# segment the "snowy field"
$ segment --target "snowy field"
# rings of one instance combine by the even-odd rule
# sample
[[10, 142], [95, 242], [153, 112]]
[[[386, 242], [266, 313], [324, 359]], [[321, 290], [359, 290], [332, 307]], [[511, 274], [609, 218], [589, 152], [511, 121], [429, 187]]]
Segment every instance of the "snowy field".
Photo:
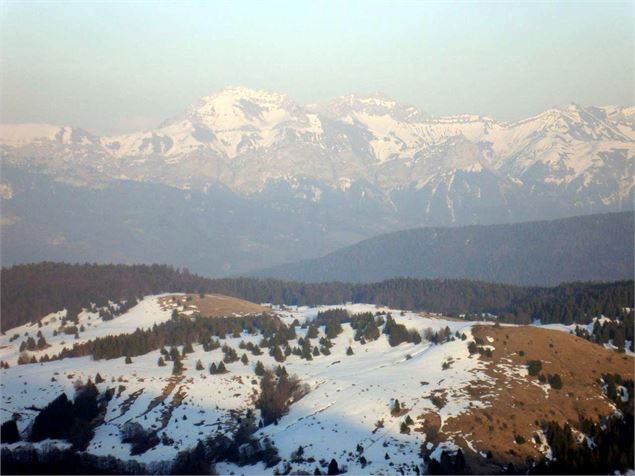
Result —
[[[334, 458], [351, 473], [387, 474], [421, 465], [420, 448], [425, 441], [425, 433], [414, 430], [422, 423], [417, 417], [434, 411], [443, 421], [480, 404], [461, 390], [472, 380], [488, 381], [478, 357], [469, 355], [466, 344], [471, 338], [471, 328], [476, 323], [432, 317], [370, 305], [354, 304], [341, 306], [273, 308], [284, 322], [311, 322], [320, 310], [344, 306], [350, 313], [371, 312], [390, 312], [397, 322], [422, 333], [427, 328], [437, 331], [449, 327], [452, 333], [466, 333], [467, 341], [458, 339], [437, 346], [424, 340], [419, 344], [405, 343], [391, 348], [385, 335], [364, 345], [353, 339], [354, 333], [349, 324], [343, 324], [344, 331], [334, 340], [330, 355], [321, 355], [308, 362], [293, 354], [283, 362], [289, 374], [295, 374], [310, 387], [310, 392], [294, 405], [279, 422], [259, 429], [255, 438], [272, 437], [282, 460], [290, 460], [292, 452], [302, 443], [305, 459], [315, 458], [315, 462], [293, 464], [294, 470], [312, 471], [320, 460]], [[133, 358], [132, 364], [124, 364], [124, 358], [94, 361], [92, 357], [70, 358], [39, 364], [16, 365], [19, 345], [26, 333], [34, 337], [39, 329], [52, 347], [40, 352], [53, 355], [63, 347], [104, 335], [129, 333], [170, 319], [171, 310], [162, 308], [158, 296], [148, 296], [125, 314], [104, 323], [95, 313], [82, 313], [79, 318], [85, 329], [78, 340], [64, 334], [52, 335], [64, 311], [45, 317], [42, 327], [28, 325], [8, 331], [0, 340], [0, 360], [8, 361], [12, 367], [1, 371], [2, 422], [10, 419], [14, 413], [20, 413], [19, 430], [25, 433], [40, 409], [63, 392], [73, 398], [75, 382], [85, 382], [99, 373], [105, 381], [97, 385], [100, 391], [115, 387], [116, 394], [109, 403], [104, 423], [98, 427], [87, 451], [97, 455], [112, 455], [125, 460], [132, 459], [146, 463], [170, 460], [181, 450], [195, 445], [198, 440], [219, 433], [231, 433], [236, 427], [235, 414], [253, 407], [253, 398], [259, 388], [259, 378], [254, 375], [254, 363], [259, 359], [267, 368], [279, 365], [266, 351], [257, 357], [247, 352], [250, 362], [246, 365], [238, 361], [227, 365], [228, 374], [210, 375], [209, 366], [224, 359], [221, 348], [206, 353], [200, 345], [194, 345], [194, 352], [183, 359], [185, 370], [180, 377], [171, 376], [172, 365], [158, 367], [159, 350]], [[147, 430], [159, 429], [158, 436], [166, 435], [174, 441], [169, 444], [161, 443], [141, 455], [131, 456], [129, 444], [121, 443], [121, 428], [128, 421], [138, 422]], [[238, 348], [240, 341], [258, 343], [262, 336], [245, 333], [239, 337], [228, 337], [220, 342], [235, 348], [239, 356], [244, 352]], [[241, 467], [220, 463], [216, 469], [222, 473], [263, 473], [265, 466]], [[449, 391], [451, 398], [440, 410], [430, 399], [436, 389]], [[395, 398], [408, 409], [402, 416], [391, 416], [391, 406]], [[410, 434], [400, 434], [400, 426], [408, 414], [415, 422]], [[363, 446], [367, 465], [363, 468], [358, 461], [357, 444]], [[197, 372], [195, 364], [200, 359], [205, 369]], [[322, 326], [314, 343], [325, 334]], [[296, 327], [299, 338], [307, 331]], [[10, 338], [17, 332], [21, 337], [10, 342]], [[354, 355], [345, 353], [351, 345]]]

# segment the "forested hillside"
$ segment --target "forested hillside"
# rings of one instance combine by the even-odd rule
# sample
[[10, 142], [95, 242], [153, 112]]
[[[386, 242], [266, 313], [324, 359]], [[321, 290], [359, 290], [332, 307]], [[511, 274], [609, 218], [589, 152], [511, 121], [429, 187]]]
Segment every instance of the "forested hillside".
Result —
[[145, 295], [166, 292], [215, 292], [258, 302], [294, 305], [338, 304], [349, 302], [380, 304], [396, 308], [437, 312], [449, 315], [492, 313], [509, 322], [527, 323], [534, 319], [541, 319], [543, 323], [560, 322], [567, 324], [574, 322], [588, 323], [592, 317], [601, 314], [618, 317], [624, 307], [633, 307], [633, 280], [610, 283], [570, 283], [551, 288], [543, 287], [524, 287], [464, 280], [424, 280], [408, 278], [393, 279], [375, 283], [357, 284], [334, 282], [313, 284], [254, 278], [208, 279], [164, 265], [120, 265], [70, 264], [46, 262], [2, 268], [0, 291], [3, 331], [24, 323], [37, 320], [47, 314], [65, 308], [72, 314], [94, 303], [102, 307], [110, 301], [131, 300]]
[[320, 258], [275, 267], [259, 272], [259, 276], [314, 282], [339, 280], [349, 282], [372, 282], [402, 276], [421, 278], [464, 278], [523, 285], [554, 285], [568, 281], [632, 279], [633, 275], [634, 249], [634, 221], [632, 212], [584, 216], [550, 221], [541, 221], [502, 225], [474, 226], [455, 228], [420, 228], [382, 235], [342, 249]]

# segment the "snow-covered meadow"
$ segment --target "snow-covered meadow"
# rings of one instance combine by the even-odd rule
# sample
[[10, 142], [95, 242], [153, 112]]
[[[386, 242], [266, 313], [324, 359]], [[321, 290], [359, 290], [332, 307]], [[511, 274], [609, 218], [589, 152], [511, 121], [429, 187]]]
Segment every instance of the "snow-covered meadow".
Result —
[[[70, 358], [42, 363], [17, 365], [18, 347], [27, 332], [32, 337], [40, 330], [51, 347], [39, 352], [54, 355], [63, 347], [97, 337], [133, 332], [137, 328], [147, 328], [170, 319], [171, 310], [160, 304], [160, 296], [149, 296], [124, 314], [104, 323], [96, 313], [81, 312], [79, 324], [85, 328], [78, 339], [62, 334], [52, 335], [64, 311], [44, 317], [42, 327], [28, 325], [8, 331], [0, 340], [0, 359], [10, 363], [11, 368], [1, 370], [2, 422], [19, 413], [18, 427], [24, 434], [41, 408], [63, 392], [72, 398], [76, 382], [94, 381], [97, 373], [105, 380], [97, 385], [99, 390], [116, 389], [103, 423], [98, 427], [87, 451], [97, 455], [113, 455], [124, 460], [131, 459], [147, 463], [171, 460], [181, 450], [194, 446], [198, 440], [220, 433], [230, 433], [236, 428], [236, 416], [254, 407], [254, 397], [259, 389], [259, 379], [254, 372], [254, 364], [259, 359], [267, 368], [279, 365], [267, 352], [256, 357], [247, 352], [249, 363], [235, 362], [226, 365], [229, 373], [210, 376], [209, 365], [223, 360], [223, 350], [204, 351], [202, 345], [194, 345], [194, 352], [184, 358], [185, 371], [178, 377], [172, 376], [171, 365], [158, 367], [159, 349], [134, 358], [131, 364], [125, 364], [124, 358], [94, 361], [92, 357]], [[420, 449], [426, 438], [417, 417], [433, 412], [444, 420], [479, 405], [462, 390], [471, 380], [488, 380], [478, 357], [470, 357], [465, 340], [458, 338], [438, 346], [424, 340], [420, 344], [404, 343], [391, 348], [385, 335], [364, 345], [354, 340], [354, 330], [344, 323], [342, 333], [332, 340], [331, 354], [316, 356], [310, 362], [292, 354], [283, 362], [288, 373], [296, 375], [310, 387], [310, 392], [292, 406], [279, 422], [259, 429], [255, 438], [271, 437], [284, 463], [301, 444], [304, 449], [304, 461], [293, 465], [294, 469], [312, 471], [320, 461], [334, 458], [351, 472], [390, 473], [402, 468], [422, 465]], [[351, 313], [369, 312], [391, 313], [396, 322], [423, 334], [428, 327], [437, 332], [449, 326], [451, 333], [465, 334], [468, 342], [474, 323], [361, 304], [350, 304], [343, 306], [297, 307], [271, 308], [288, 325], [296, 319], [302, 324], [315, 318], [320, 310], [344, 306]], [[172, 441], [168, 444], [160, 443], [144, 453], [132, 457], [129, 444], [120, 442], [122, 426], [130, 421], [139, 422], [146, 430], [158, 430]], [[262, 336], [244, 333], [239, 337], [228, 336], [220, 342], [234, 348], [241, 356], [240, 341], [259, 343]], [[265, 471], [264, 464], [243, 468], [221, 462], [217, 471], [244, 473]], [[435, 392], [446, 392], [451, 396], [441, 409], [430, 400]], [[407, 415], [414, 420], [410, 434], [401, 434], [400, 427]], [[399, 416], [390, 415], [394, 398], [407, 410]], [[356, 445], [363, 447], [364, 465], [360, 463]], [[202, 361], [205, 370], [196, 371], [195, 362]], [[298, 338], [308, 330], [296, 327]], [[350, 345], [354, 355], [346, 355]], [[9, 341], [16, 332], [20, 338]], [[325, 334], [322, 326], [318, 338]]]

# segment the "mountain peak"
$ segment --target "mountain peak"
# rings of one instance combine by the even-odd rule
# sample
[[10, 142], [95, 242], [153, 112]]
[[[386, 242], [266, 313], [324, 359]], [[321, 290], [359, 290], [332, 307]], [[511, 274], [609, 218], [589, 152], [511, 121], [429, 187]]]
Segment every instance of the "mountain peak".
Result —
[[278, 92], [264, 89], [254, 89], [242, 86], [226, 86], [212, 94], [200, 99], [204, 101], [208, 101], [220, 98], [229, 98], [237, 100], [247, 100], [255, 102], [265, 102], [289, 100], [289, 96], [285, 93]]
[[397, 120], [405, 122], [421, 122], [425, 120], [427, 116], [416, 107], [399, 103], [382, 92], [376, 92], [374, 93], [362, 94], [356, 93], [340, 96], [322, 105], [317, 106], [317, 110], [326, 115], [331, 117], [342, 118], [362, 115], [373, 116], [390, 116]]
[[287, 94], [262, 89], [258, 90], [240, 86], [227, 86], [209, 95], [202, 97], [182, 114], [164, 123], [162, 127], [168, 126], [184, 121], [212, 129], [216, 132], [230, 130], [250, 129], [268, 127], [282, 122], [299, 113], [300, 108]]

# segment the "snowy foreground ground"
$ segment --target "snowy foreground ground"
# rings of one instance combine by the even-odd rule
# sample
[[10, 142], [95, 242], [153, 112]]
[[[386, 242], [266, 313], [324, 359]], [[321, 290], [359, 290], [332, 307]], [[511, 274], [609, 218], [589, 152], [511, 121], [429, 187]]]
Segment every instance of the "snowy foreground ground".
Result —
[[[159, 350], [133, 358], [133, 363], [125, 365], [124, 358], [94, 361], [92, 357], [72, 358], [39, 364], [16, 365], [19, 345], [25, 333], [35, 336], [39, 329], [51, 346], [37, 355], [58, 353], [62, 347], [104, 335], [130, 333], [170, 319], [170, 309], [162, 309], [158, 296], [148, 296], [125, 314], [104, 323], [96, 313], [81, 313], [80, 322], [85, 328], [78, 339], [68, 335], [52, 335], [64, 311], [43, 318], [43, 326], [29, 325], [14, 329], [0, 337], [0, 360], [9, 362], [11, 368], [1, 370], [2, 422], [10, 419], [15, 412], [21, 415], [18, 425], [21, 432], [25, 432], [40, 409], [63, 392], [72, 398], [76, 381], [94, 380], [98, 372], [106, 381], [98, 385], [100, 392], [113, 387], [119, 389], [109, 404], [104, 424], [98, 427], [87, 451], [97, 455], [113, 455], [124, 460], [132, 459], [147, 463], [171, 460], [178, 452], [217, 432], [231, 432], [235, 427], [235, 412], [253, 408], [253, 398], [259, 387], [253, 364], [260, 359], [266, 367], [279, 365], [265, 352], [257, 358], [248, 353], [250, 361], [247, 366], [239, 361], [227, 365], [229, 372], [222, 375], [209, 375], [208, 366], [223, 359], [221, 348], [206, 353], [199, 344], [184, 361], [186, 369], [182, 379], [170, 388], [172, 366], [158, 367]], [[488, 379], [478, 358], [469, 356], [466, 341], [459, 339], [435, 346], [425, 340], [418, 345], [406, 343], [391, 348], [385, 336], [363, 345], [353, 340], [353, 330], [345, 323], [343, 333], [336, 338], [330, 356], [320, 355], [309, 362], [291, 354], [284, 363], [289, 374], [295, 374], [310, 387], [310, 393], [294, 404], [277, 425], [269, 425], [257, 431], [256, 438], [270, 436], [278, 449], [281, 458], [288, 461], [300, 444], [304, 446], [304, 459], [314, 457], [316, 462], [293, 465], [294, 471], [304, 469], [312, 473], [318, 460], [334, 458], [351, 473], [392, 474], [405, 464], [410, 468], [421, 465], [420, 448], [426, 437], [424, 432], [399, 433], [404, 416], [391, 416], [391, 405], [395, 398], [406, 406], [413, 419], [418, 415], [434, 412], [443, 420], [478, 406], [462, 389], [471, 381]], [[449, 326], [452, 333], [465, 333], [469, 342], [474, 322], [449, 320], [363, 304], [340, 306], [287, 308], [275, 310], [286, 323], [311, 321], [321, 309], [344, 306], [350, 313], [390, 311], [397, 322], [422, 332], [428, 328], [437, 331]], [[146, 429], [158, 428], [165, 405], [174, 405], [170, 420], [158, 436], [164, 433], [175, 442], [169, 445], [159, 444], [141, 455], [130, 456], [130, 444], [121, 443], [120, 429], [127, 421], [137, 421]], [[272, 472], [276, 469], [260, 465], [240, 467], [228, 464], [217, 464], [217, 472], [242, 474]], [[436, 389], [451, 389], [452, 397], [439, 411], [430, 398]], [[241, 353], [239, 341], [258, 343], [261, 337], [245, 334], [238, 338], [228, 337], [223, 341]], [[362, 469], [356, 455], [357, 444], [362, 445], [368, 465]], [[149, 404], [165, 391], [169, 393], [162, 404], [155, 406]], [[205, 367], [203, 371], [194, 370], [199, 358]], [[442, 364], [453, 358], [451, 367], [444, 370]], [[298, 338], [307, 330], [297, 328]], [[345, 354], [350, 344], [354, 355]], [[16, 332], [21, 338], [9, 341]], [[383, 427], [377, 429], [378, 420], [383, 420]]]

